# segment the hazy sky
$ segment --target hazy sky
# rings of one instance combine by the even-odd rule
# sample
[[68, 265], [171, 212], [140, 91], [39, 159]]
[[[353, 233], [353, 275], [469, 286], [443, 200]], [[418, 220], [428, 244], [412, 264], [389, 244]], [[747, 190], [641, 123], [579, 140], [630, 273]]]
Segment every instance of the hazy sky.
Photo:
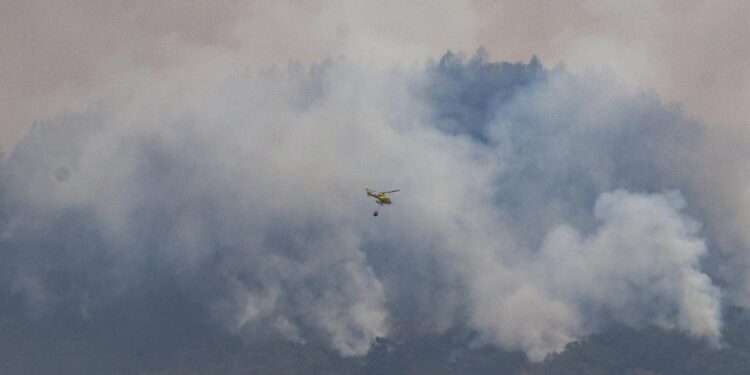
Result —
[[[345, 355], [364, 355], [375, 338], [417, 329], [439, 332], [452, 327], [471, 328], [479, 342], [525, 352], [534, 361], [612, 323], [680, 329], [713, 345], [721, 344], [722, 305], [750, 306], [750, 168], [748, 120], [750, 98], [748, 2], [568, 1], [463, 1], [345, 2], [223, 1], [141, 1], [5, 1], [0, 4], [0, 145], [15, 149], [0, 165], [0, 308], [0, 319], [66, 311], [118, 327], [118, 311], [139, 311], [150, 299], [124, 299], [124, 294], [182, 297], [163, 304], [179, 312], [188, 300], [205, 314], [173, 317], [190, 325], [210, 320], [226, 331], [246, 339], [281, 337], [294, 342], [315, 342]], [[399, 190], [395, 205], [375, 219], [363, 186]]]
[[284, 64], [291, 59], [309, 63], [341, 55], [382, 68], [423, 62], [428, 57], [437, 58], [448, 49], [470, 53], [483, 45], [496, 60], [526, 61], [535, 53], [547, 67], [562, 62], [572, 70], [609, 67], [623, 83], [655, 89], [666, 100], [681, 102], [687, 111], [711, 123], [745, 126], [750, 115], [750, 3], [743, 1], [593, 1], [573, 0], [552, 2], [535, 0], [513, 1], [305, 1], [165, 1], [1, 0], [0, 7], [0, 145], [10, 148], [21, 138], [34, 120], [49, 118], [64, 110], [77, 111], [106, 95], [125, 95], [137, 93], [140, 81], [152, 80], [151, 76], [172, 75], [179, 69], [200, 69], [206, 79], [221, 79], [229, 69], [245, 66], [254, 69], [277, 63]]

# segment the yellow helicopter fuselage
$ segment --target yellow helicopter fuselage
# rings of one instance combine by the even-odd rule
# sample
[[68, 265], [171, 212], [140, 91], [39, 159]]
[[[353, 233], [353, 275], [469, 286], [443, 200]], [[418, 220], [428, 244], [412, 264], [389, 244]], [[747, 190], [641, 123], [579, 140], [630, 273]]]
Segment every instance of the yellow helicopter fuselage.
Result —
[[387, 193], [370, 191], [369, 189], [366, 189], [367, 193], [367, 195], [372, 197], [376, 199], [376, 203], [380, 205], [387, 205], [392, 203], [391, 199]]
[[378, 194], [375, 198], [377, 199], [379, 204], [390, 204], [392, 203], [390, 197], [386, 194]]

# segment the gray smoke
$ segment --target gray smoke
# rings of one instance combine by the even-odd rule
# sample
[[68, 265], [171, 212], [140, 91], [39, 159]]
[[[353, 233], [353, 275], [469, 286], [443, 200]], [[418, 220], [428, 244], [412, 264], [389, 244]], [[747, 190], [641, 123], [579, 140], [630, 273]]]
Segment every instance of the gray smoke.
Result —
[[[62, 310], [90, 316], [114, 309], [134, 309], [120, 295], [172, 288], [209, 311], [212, 320], [246, 340], [281, 337], [291, 341], [324, 343], [344, 355], [363, 355], [376, 337], [461, 326], [477, 332], [479, 342], [525, 351], [533, 361], [611, 323], [676, 328], [714, 344], [720, 344], [722, 284], [733, 280], [704, 270], [703, 261], [730, 262], [706, 239], [719, 234], [724, 222], [712, 222], [702, 177], [693, 174], [706, 140], [703, 128], [674, 108], [665, 107], [654, 93], [628, 90], [604, 74], [571, 75], [563, 69], [546, 70], [535, 57], [528, 64], [491, 63], [483, 49], [469, 59], [450, 53], [421, 67], [377, 73], [345, 60], [330, 61], [307, 70], [295, 64], [257, 74], [236, 73], [220, 83], [190, 88], [181, 79], [153, 82], [129, 97], [107, 98], [83, 113], [69, 114], [36, 125], [2, 164], [0, 180], [0, 282], [4, 316], [54, 314]], [[370, 214], [374, 206], [362, 188], [402, 189], [376, 219]]]

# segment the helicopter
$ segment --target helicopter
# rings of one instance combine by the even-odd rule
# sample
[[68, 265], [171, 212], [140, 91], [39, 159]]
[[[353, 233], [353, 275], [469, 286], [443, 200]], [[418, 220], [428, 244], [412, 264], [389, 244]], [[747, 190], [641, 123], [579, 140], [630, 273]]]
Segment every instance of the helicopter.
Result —
[[[401, 190], [395, 190], [383, 192], [377, 192], [370, 189], [366, 187], [365, 189], [368, 196], [372, 197], [376, 199], [376, 203], [381, 206], [386, 205], [392, 204], [391, 199], [388, 194], [400, 191]], [[376, 209], [373, 213], [373, 216], [378, 216], [379, 213]]]

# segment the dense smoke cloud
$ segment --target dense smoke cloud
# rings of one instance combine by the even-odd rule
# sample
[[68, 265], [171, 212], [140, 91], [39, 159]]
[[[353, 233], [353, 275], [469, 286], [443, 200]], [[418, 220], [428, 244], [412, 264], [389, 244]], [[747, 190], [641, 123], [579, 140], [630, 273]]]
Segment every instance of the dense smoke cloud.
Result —
[[[494, 55], [510, 61], [521, 61], [536, 53], [550, 66], [561, 62], [576, 71], [590, 67], [611, 67], [622, 81], [634, 87], [653, 87], [667, 101], [679, 101], [691, 115], [696, 115], [713, 127], [722, 125], [746, 128], [750, 98], [750, 23], [750, 3], [739, 1], [708, 2], [692, 0], [675, 1], [639, 0], [626, 3], [615, 1], [467, 0], [353, 1], [323, 0], [298, 1], [288, 0], [163, 0], [158, 2], [143, 0], [96, 2], [81, 0], [7, 0], [0, 3], [0, 93], [0, 145], [10, 150], [20, 141], [34, 120], [54, 117], [61, 109], [80, 111], [106, 94], [127, 93], [129, 84], [138, 88], [146, 77], [134, 82], [123, 79], [135, 72], [165, 76], [194, 63], [201, 55], [211, 58], [210, 73], [224, 76], [227, 60], [237, 66], [261, 67], [291, 59], [310, 63], [340, 55], [375, 66], [408, 65], [450, 50], [472, 50], [482, 44]], [[194, 81], [204, 78], [193, 74]]]
[[[525, 351], [533, 361], [611, 323], [677, 328], [713, 344], [720, 344], [722, 290], [716, 285], [733, 281], [703, 269], [702, 262], [716, 252], [719, 265], [725, 257], [706, 240], [722, 222], [711, 222], [711, 209], [700, 205], [706, 186], [691, 170], [699, 163], [705, 138], [702, 128], [673, 108], [666, 108], [654, 94], [626, 89], [607, 76], [593, 73], [574, 75], [562, 69], [546, 70], [535, 57], [527, 64], [491, 63], [483, 49], [469, 59], [450, 53], [422, 67], [374, 72], [347, 60], [330, 61], [307, 70], [295, 64], [257, 74], [236, 73], [220, 83], [186, 90], [182, 80], [154, 82], [129, 98], [107, 99], [85, 111], [37, 124], [1, 166], [0, 294], [4, 316], [32, 315], [40, 319], [64, 311], [102, 319], [103, 310], [140, 311], [117, 296], [175, 290], [210, 313], [210, 319], [246, 340], [282, 337], [290, 341], [322, 343], [344, 355], [364, 355], [376, 337], [461, 327], [476, 332], [478, 342]], [[394, 203], [374, 219], [363, 186], [379, 189], [401, 188]]]

